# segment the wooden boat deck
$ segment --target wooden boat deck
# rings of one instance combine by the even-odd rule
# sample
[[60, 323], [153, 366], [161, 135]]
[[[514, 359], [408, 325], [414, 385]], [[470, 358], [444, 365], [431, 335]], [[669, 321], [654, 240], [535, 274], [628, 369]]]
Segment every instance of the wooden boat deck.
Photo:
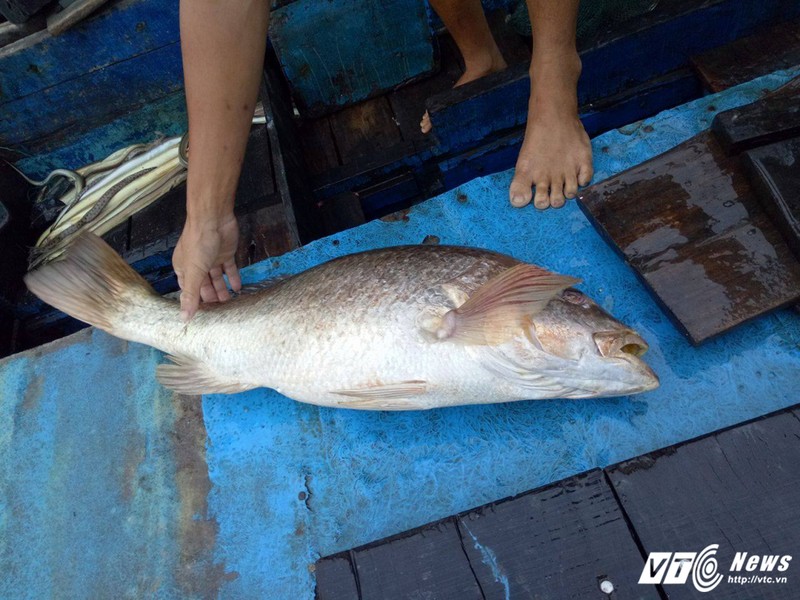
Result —
[[[792, 599], [800, 577], [796, 563], [783, 570], [730, 570], [737, 552], [759, 555], [795, 556], [800, 543], [800, 503], [796, 502], [800, 476], [800, 405], [606, 467], [595, 469], [513, 497], [491, 503], [370, 544], [320, 559], [315, 566], [318, 600], [384, 600], [404, 598], [435, 598], [439, 600], [493, 600], [530, 598], [559, 600], [603, 598], [676, 599], [703, 597], [689, 578], [686, 583], [638, 584], [650, 552], [698, 552], [716, 543], [715, 558], [722, 578], [710, 597], [722, 599]], [[733, 583], [728, 576], [771, 576], [776, 583]]]

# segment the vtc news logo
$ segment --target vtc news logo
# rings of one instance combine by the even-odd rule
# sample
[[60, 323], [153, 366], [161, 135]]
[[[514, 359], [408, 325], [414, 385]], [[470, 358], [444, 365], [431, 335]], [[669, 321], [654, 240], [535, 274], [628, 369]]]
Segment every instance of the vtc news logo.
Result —
[[[709, 592], [717, 587], [723, 579], [723, 574], [719, 573], [719, 565], [715, 556], [719, 545], [711, 544], [699, 552], [650, 552], [638, 582], [640, 584], [685, 584], [691, 575], [692, 583], [699, 592]], [[788, 555], [749, 555], [745, 552], [737, 552], [728, 570], [732, 572], [748, 571], [771, 572], [775, 569], [783, 573], [787, 570], [792, 557]], [[733, 583], [786, 583], [786, 577], [776, 579], [762, 575], [734, 576], [728, 575], [728, 582]]]

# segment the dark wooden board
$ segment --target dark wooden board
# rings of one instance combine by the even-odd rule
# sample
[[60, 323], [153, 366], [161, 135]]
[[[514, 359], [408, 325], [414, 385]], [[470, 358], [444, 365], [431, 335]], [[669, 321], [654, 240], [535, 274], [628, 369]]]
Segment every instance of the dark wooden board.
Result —
[[317, 584], [315, 596], [317, 600], [356, 600], [360, 598], [352, 564], [348, 552], [331, 556], [317, 562], [314, 571]]
[[458, 521], [467, 554], [486, 599], [527, 598], [560, 600], [607, 599], [607, 595], [600, 590], [600, 582], [609, 580], [620, 598], [659, 599], [656, 587], [637, 584], [644, 562], [602, 471], [594, 470], [534, 492], [476, 510], [460, 517]]
[[735, 154], [748, 149], [794, 137], [800, 135], [800, 90], [791, 86], [784, 91], [750, 104], [717, 114], [712, 123], [712, 128], [727, 154]]
[[780, 69], [788, 68], [800, 63], [800, 20], [796, 19], [791, 21], [763, 29], [759, 32], [692, 57], [691, 62], [708, 90], [715, 93]]
[[743, 162], [750, 176], [750, 180], [758, 198], [796, 256], [800, 261], [800, 137], [791, 139], [744, 152]]
[[393, 118], [392, 110], [386, 97], [380, 96], [343, 109], [330, 116], [331, 127], [341, 161], [344, 165], [365, 163], [369, 161], [377, 154], [402, 142], [402, 136], [398, 127]]
[[388, 542], [353, 550], [353, 554], [362, 600], [390, 600], [406, 598], [435, 598], [439, 600], [484, 600], [483, 595], [464, 550], [456, 523], [452, 520], [445, 520], [400, 536]]
[[329, 117], [325, 116], [317, 119], [303, 122], [299, 124], [298, 131], [304, 158], [309, 174], [317, 176], [339, 166], [340, 163], [330, 123]]
[[694, 344], [698, 344], [752, 318], [800, 299], [800, 264], [755, 197], [738, 158], [726, 156], [711, 132], [704, 132], [670, 151], [636, 167], [587, 189], [579, 198], [579, 204], [602, 235], [618, 250], [656, 297], [676, 324]]
[[[680, 551], [699, 552], [711, 544], [720, 544], [716, 556], [720, 573], [727, 577], [734, 553], [792, 555], [796, 558], [800, 544], [800, 419], [791, 411], [786, 411], [702, 438], [624, 462], [607, 469], [608, 476], [627, 515], [645, 551]], [[690, 598], [752, 598], [761, 600], [797, 598], [798, 576], [794, 557], [787, 572], [765, 573], [772, 576], [786, 575], [790, 581], [784, 585], [739, 585], [723, 582], [710, 594], [699, 593], [692, 584], [663, 586], [671, 600]]]

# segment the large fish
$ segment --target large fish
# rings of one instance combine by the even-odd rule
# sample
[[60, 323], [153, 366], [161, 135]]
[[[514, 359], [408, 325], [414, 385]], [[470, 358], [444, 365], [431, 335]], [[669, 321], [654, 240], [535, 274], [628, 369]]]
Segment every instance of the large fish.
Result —
[[639, 335], [607, 314], [596, 303], [571, 286], [579, 282], [497, 253], [471, 248], [426, 245], [387, 248], [342, 257], [225, 303], [204, 305], [189, 324], [182, 323], [178, 301], [161, 297], [101, 239], [91, 234], [79, 238], [63, 260], [46, 265], [26, 277], [27, 286], [44, 301], [115, 336], [152, 346], [168, 353], [171, 363], [157, 366], [156, 377], [166, 387], [185, 394], [232, 393], [266, 386], [296, 400], [321, 405], [356, 409], [399, 410], [544, 398], [581, 398], [632, 394], [657, 388], [658, 378], [640, 358], [648, 346]]

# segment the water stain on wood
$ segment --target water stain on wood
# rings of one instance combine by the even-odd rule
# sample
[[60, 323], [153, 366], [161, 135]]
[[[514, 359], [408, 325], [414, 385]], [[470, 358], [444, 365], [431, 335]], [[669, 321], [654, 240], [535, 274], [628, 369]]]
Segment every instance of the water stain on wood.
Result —
[[695, 345], [763, 313], [800, 300], [800, 265], [756, 198], [737, 157], [728, 157], [710, 132], [705, 132], [668, 152], [587, 190], [579, 200], [579, 204], [601, 233], [623, 256], [653, 293], [675, 323]]

